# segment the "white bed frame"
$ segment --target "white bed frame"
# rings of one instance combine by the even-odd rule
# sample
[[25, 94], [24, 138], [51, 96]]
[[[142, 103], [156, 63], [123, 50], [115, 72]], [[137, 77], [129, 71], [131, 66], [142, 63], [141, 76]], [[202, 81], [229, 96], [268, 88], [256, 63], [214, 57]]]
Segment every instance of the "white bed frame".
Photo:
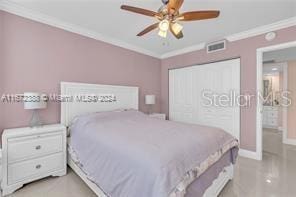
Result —
[[[101, 95], [113, 95], [116, 97], [116, 101], [112, 102], [79, 102], [75, 100], [75, 98], [73, 102], [61, 102], [61, 123], [67, 127], [68, 127], [71, 121], [75, 116], [84, 114], [86, 113], [102, 111], [108, 111], [122, 108], [129, 109], [134, 109], [138, 110], [139, 91], [139, 87], [119, 86], [103, 85], [93, 84], [73, 83], [65, 82], [61, 82], [61, 95], [67, 95], [67, 97], [74, 97], [74, 98], [78, 95], [88, 94]], [[222, 190], [229, 180], [233, 179], [233, 166], [232, 164], [223, 169], [223, 171], [219, 175], [217, 179], [215, 179], [212, 185], [208, 188], [204, 194], [204, 197], [213, 197], [217, 196]], [[80, 168], [71, 158], [68, 153], [68, 164], [72, 169], [89, 187], [97, 196], [102, 197], [106, 197], [102, 189], [94, 183], [88, 179], [84, 172]]]

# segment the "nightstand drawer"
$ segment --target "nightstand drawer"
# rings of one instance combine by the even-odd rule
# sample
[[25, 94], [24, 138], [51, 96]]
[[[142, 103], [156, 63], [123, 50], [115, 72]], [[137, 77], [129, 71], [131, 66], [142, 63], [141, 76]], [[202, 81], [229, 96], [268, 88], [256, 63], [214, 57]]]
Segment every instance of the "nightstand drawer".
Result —
[[276, 111], [271, 111], [267, 114], [268, 118], [277, 118], [278, 116], [278, 112]]
[[42, 175], [46, 175], [53, 172], [63, 168], [64, 160], [65, 159], [63, 153], [57, 153], [59, 154], [55, 154], [44, 157], [39, 158], [13, 164], [12, 164], [8, 166], [8, 185], [23, 181], [23, 180], [28, 179], [33, 179]]
[[54, 134], [47, 134], [25, 137], [24, 137], [13, 139], [9, 139], [8, 142], [8, 163], [11, 163], [27, 159], [43, 156], [54, 153], [61, 152], [63, 149], [63, 137], [61, 133], [58, 133]]

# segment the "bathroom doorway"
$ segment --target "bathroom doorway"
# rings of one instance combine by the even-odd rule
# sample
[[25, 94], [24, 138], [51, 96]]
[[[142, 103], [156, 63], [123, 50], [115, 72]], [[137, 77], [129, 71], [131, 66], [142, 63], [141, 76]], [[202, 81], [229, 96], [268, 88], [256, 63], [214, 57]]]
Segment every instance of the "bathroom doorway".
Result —
[[257, 108], [257, 155], [258, 159], [262, 159], [262, 156], [275, 156], [284, 157], [289, 150], [290, 149], [296, 149], [296, 121], [292, 118], [296, 116], [296, 102], [296, 93], [296, 42], [292, 42], [279, 45], [263, 48], [257, 50], [257, 88], [261, 95], [261, 99], [258, 99]]
[[283, 101], [281, 97], [283, 92], [287, 90], [287, 71], [288, 61], [279, 59], [279, 55], [277, 52], [273, 52], [273, 54], [267, 53], [263, 54], [263, 74], [262, 78], [263, 96], [263, 110], [262, 117], [263, 151], [268, 153], [275, 154], [280, 154], [281, 149], [284, 138], [284, 128], [287, 126], [283, 124], [286, 124], [287, 110], [282, 104]]

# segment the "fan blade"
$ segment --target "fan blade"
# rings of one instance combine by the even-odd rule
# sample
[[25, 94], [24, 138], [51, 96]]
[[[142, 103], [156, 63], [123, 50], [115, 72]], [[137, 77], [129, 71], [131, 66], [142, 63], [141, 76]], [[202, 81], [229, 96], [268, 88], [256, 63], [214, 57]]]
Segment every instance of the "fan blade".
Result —
[[180, 39], [184, 37], [183, 33], [181, 30], [177, 35], [173, 30], [172, 25], [170, 25], [170, 30], [173, 35], [178, 39]]
[[171, 13], [177, 12], [181, 7], [184, 1], [185, 0], [169, 0], [168, 7], [168, 9], [170, 12]]
[[206, 19], [216, 18], [220, 15], [220, 11], [195, 11], [191, 12], [186, 12], [179, 15], [178, 20], [185, 21], [203, 20]]
[[144, 9], [131, 6], [126, 5], [122, 5], [121, 8], [121, 9], [132, 12], [148, 16], [153, 16], [151, 17], [158, 16], [159, 16], [159, 13], [149, 10]]
[[156, 24], [151, 25], [138, 34], [136, 35], [138, 36], [142, 36], [155, 29], [158, 27], [159, 23], [154, 23]]

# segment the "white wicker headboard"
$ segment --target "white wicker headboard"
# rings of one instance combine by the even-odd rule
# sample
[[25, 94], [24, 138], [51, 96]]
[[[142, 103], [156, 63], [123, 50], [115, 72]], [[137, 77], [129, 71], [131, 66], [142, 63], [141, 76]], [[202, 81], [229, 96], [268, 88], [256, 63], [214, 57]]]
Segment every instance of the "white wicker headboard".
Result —
[[[118, 109], [134, 109], [138, 110], [139, 89], [138, 87], [120, 86], [105, 85], [93, 84], [75, 83], [65, 82], [61, 82], [61, 96], [65, 99], [61, 103], [61, 124], [68, 126], [71, 122], [71, 121], [75, 116], [84, 114], [92, 112], [107, 111]], [[103, 99], [104, 101], [94, 101], [95, 98]], [[104, 99], [108, 98], [108, 102]], [[82, 103], [82, 99], [84, 99]]]

